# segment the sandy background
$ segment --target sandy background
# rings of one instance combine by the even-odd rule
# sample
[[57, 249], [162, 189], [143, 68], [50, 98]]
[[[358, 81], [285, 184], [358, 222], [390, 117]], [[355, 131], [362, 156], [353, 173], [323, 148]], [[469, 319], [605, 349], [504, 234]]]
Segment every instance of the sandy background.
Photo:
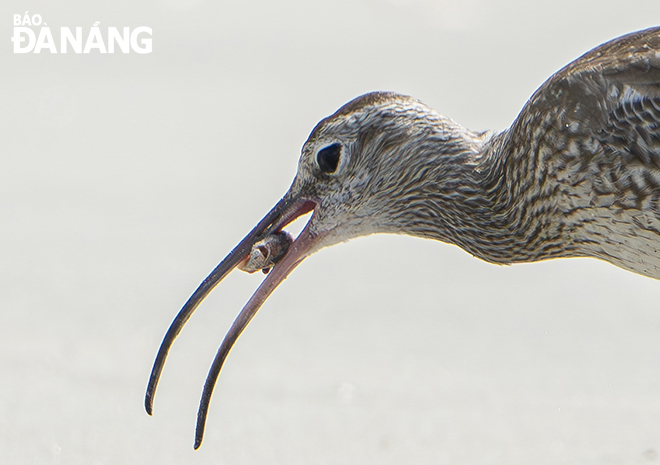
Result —
[[[0, 4], [0, 463], [7, 464], [309, 464], [631, 464], [660, 462], [660, 283], [593, 260], [563, 260], [505, 268], [488, 265], [451, 246], [406, 237], [374, 236], [327, 249], [303, 263], [269, 300], [233, 349], [216, 388], [202, 450], [192, 451], [196, 409], [206, 373], [222, 337], [262, 276], [234, 272], [202, 305], [175, 344], [161, 381], [153, 419], [143, 412], [143, 396], [153, 359], [170, 321], [201, 280], [284, 193], [293, 178], [301, 145], [316, 122], [355, 96], [371, 90], [394, 90], [414, 96], [473, 130], [505, 129], [530, 95], [552, 73], [587, 50], [619, 35], [660, 23], [658, 0], [601, 1], [369, 0], [250, 2], [171, 0], [163, 2], [11, 1]], [[153, 54], [12, 54], [12, 14], [39, 12], [50, 27], [152, 26]]]

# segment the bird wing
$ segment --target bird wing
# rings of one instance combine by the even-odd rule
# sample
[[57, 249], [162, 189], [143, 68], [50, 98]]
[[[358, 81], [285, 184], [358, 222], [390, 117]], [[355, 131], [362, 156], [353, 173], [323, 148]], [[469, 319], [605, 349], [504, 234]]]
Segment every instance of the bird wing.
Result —
[[569, 64], [549, 78], [531, 97], [512, 126], [511, 132], [527, 132], [524, 127], [532, 123], [542, 124], [543, 119], [554, 118], [553, 126], [567, 128], [573, 132], [594, 134], [614, 126], [629, 123], [633, 131], [640, 120], [656, 124], [660, 122], [660, 26], [622, 36], [595, 48]]

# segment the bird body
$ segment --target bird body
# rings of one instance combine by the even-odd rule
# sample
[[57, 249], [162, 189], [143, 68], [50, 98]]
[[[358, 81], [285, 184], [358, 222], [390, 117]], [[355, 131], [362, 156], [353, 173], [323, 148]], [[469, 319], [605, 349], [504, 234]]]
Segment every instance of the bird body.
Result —
[[[617, 38], [585, 54], [548, 79], [529, 100], [510, 128], [500, 133], [470, 131], [413, 98], [392, 92], [374, 92], [358, 97], [318, 123], [303, 146], [296, 176], [290, 189], [277, 204], [202, 283], [177, 315], [162, 343], [151, 374], [145, 404], [149, 414], [164, 361], [175, 338], [204, 297], [236, 266], [251, 272], [263, 265], [268, 275], [240, 313], [222, 343], [207, 378], [199, 409], [195, 447], [200, 446], [211, 395], [220, 369], [233, 344], [269, 295], [303, 259], [320, 249], [359, 236], [377, 233], [406, 234], [455, 244], [475, 256], [492, 263], [508, 264], [564, 257], [594, 257], [648, 277], [660, 279], [660, 51], [660, 28], [654, 28]], [[312, 210], [312, 217], [294, 242], [281, 239], [282, 230], [290, 221]], [[277, 258], [264, 248], [264, 244], [278, 250]]]

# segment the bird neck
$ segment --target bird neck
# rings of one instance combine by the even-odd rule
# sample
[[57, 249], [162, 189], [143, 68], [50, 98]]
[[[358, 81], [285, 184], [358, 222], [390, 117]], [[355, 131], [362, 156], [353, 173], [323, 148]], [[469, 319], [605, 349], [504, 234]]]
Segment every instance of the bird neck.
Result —
[[[508, 149], [511, 145], [507, 139], [507, 133], [475, 133], [457, 126], [449, 153], [446, 143], [437, 145], [443, 153], [434, 163], [426, 182], [412, 191], [399, 213], [398, 225], [403, 225], [399, 232], [416, 236], [435, 239], [457, 245], [473, 255], [486, 261], [503, 264], [533, 261], [578, 254], [564, 237], [560, 211], [557, 206], [556, 195], [558, 191], [550, 180], [542, 184], [534, 182], [533, 170], [522, 161], [526, 155], [523, 151], [513, 152]], [[428, 153], [419, 156], [428, 159]]]
[[581, 255], [565, 232], [560, 199], [561, 191], [550, 166], [546, 165], [541, 177], [533, 165], [533, 157], [529, 156], [529, 144], [513, 144], [507, 131], [486, 138], [467, 140], [473, 151], [476, 147], [479, 154], [472, 159], [466, 157], [457, 166], [459, 177], [464, 179], [467, 187], [458, 199], [460, 207], [466, 213], [460, 216], [461, 223], [456, 225], [457, 244], [476, 256], [490, 262], [503, 263], [530, 262], [566, 256]]

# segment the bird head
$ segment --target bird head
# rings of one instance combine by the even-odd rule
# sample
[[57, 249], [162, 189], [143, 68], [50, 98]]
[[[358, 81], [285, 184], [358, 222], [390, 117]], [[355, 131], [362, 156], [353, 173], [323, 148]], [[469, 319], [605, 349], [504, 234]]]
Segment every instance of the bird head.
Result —
[[358, 97], [318, 123], [303, 146], [296, 176], [291, 187], [281, 202], [292, 213], [282, 215], [282, 221], [268, 229], [267, 233], [276, 232], [286, 222], [313, 208], [313, 214], [299, 240], [310, 241], [304, 252], [306, 257], [320, 249], [356, 237], [381, 232], [398, 233], [406, 232], [410, 207], [431, 183], [438, 192], [443, 191], [443, 180], [450, 184], [447, 174], [460, 156], [462, 162], [478, 153], [468, 142], [471, 133], [413, 98], [400, 94], [385, 92], [374, 92]]

